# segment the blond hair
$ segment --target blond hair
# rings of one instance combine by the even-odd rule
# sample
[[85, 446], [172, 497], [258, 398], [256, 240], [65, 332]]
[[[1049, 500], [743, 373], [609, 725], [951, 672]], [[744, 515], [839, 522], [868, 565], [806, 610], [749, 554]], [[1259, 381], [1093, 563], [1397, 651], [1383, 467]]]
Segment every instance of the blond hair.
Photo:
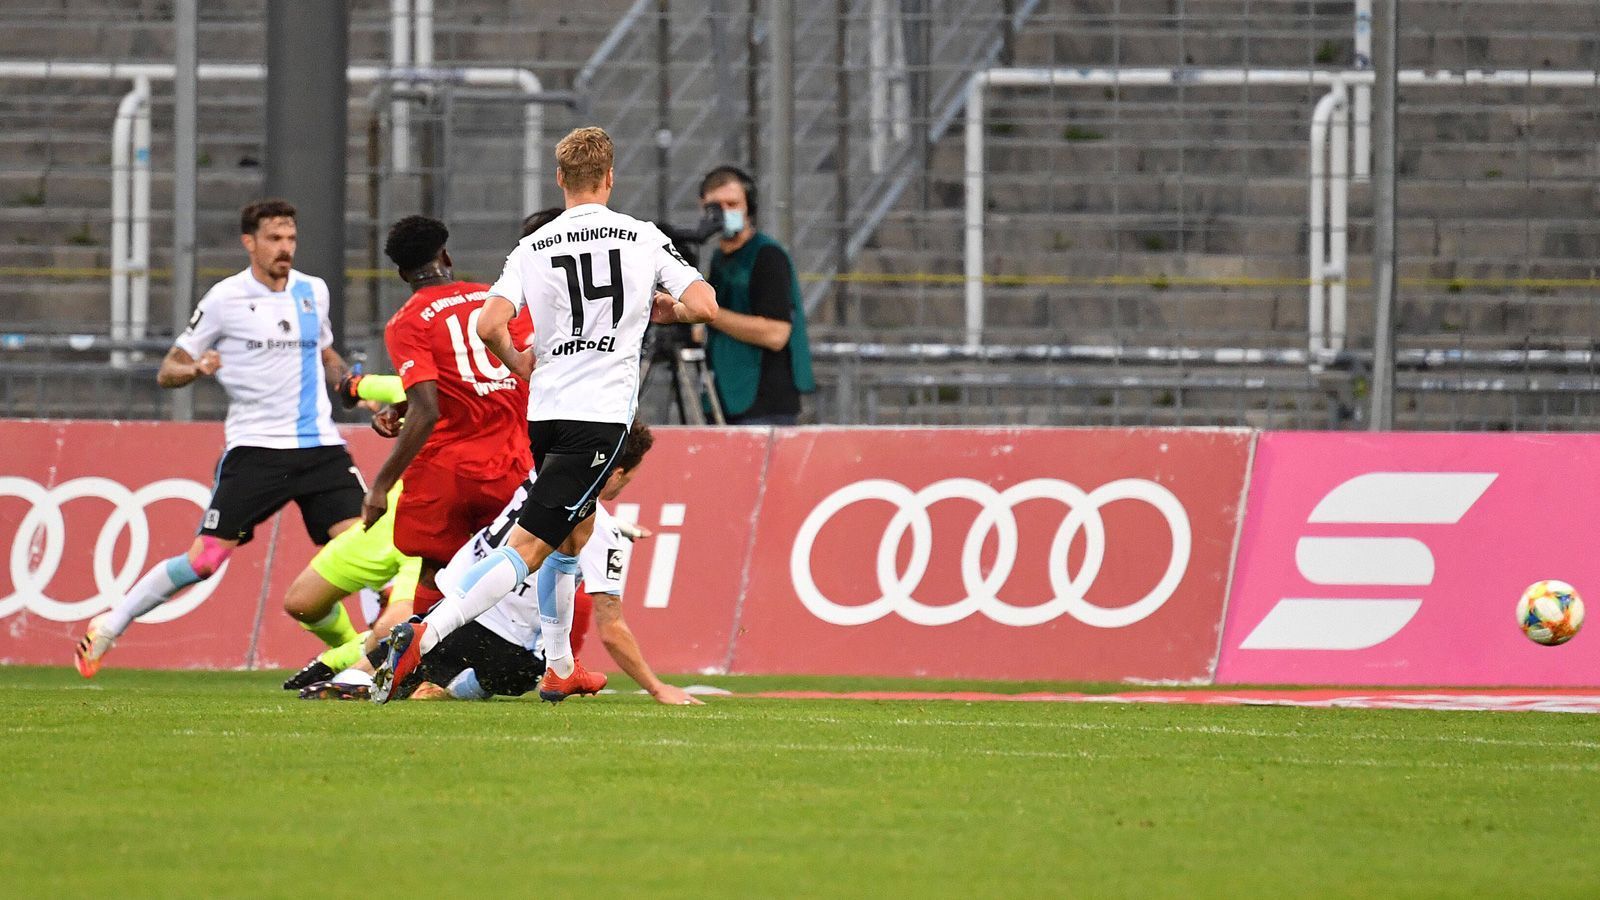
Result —
[[606, 175], [613, 165], [613, 143], [609, 135], [601, 128], [593, 126], [574, 129], [558, 142], [556, 149], [556, 158], [565, 189], [571, 192], [580, 192], [593, 190], [602, 186]]

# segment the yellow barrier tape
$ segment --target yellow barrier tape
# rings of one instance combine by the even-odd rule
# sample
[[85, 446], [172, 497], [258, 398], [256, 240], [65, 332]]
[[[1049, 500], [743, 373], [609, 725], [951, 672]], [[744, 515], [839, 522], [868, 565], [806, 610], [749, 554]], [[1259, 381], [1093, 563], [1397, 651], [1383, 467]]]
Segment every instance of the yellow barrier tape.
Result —
[[[1128, 275], [1093, 276], [985, 274], [981, 279], [985, 285], [1014, 286], [1038, 286], [1169, 287], [1176, 286], [1232, 288], [1308, 287], [1317, 282], [1312, 279], [1287, 277]], [[1600, 288], [1600, 278], [1482, 278], [1400, 277], [1401, 285], [1424, 287], [1441, 287], [1458, 290], [1469, 288], [1519, 288], [1542, 289], [1575, 288]], [[964, 285], [967, 276], [951, 273], [845, 273], [834, 278], [841, 283]], [[801, 273], [800, 280], [812, 282], [825, 281], [829, 276], [823, 273]], [[1342, 283], [1352, 287], [1370, 287], [1369, 280], [1353, 279]], [[1320, 281], [1324, 286], [1340, 283], [1335, 279]]]
[[[1186, 287], [1235, 288], [1241, 289], [1307, 287], [1315, 283], [1313, 279], [1286, 277], [1127, 275], [1090, 276], [985, 274], [981, 280], [985, 285], [1008, 286], [1149, 287], [1153, 288]], [[1483, 278], [1403, 277], [1398, 280], [1402, 286], [1443, 288], [1453, 291], [1472, 289], [1526, 289], [1543, 290], [1600, 288], [1600, 278]], [[831, 277], [839, 283], [854, 284], [959, 286], [966, 283], [966, 275], [951, 273], [914, 272], [910, 273], [846, 273]], [[14, 278], [41, 278], [59, 280], [109, 279], [113, 271], [107, 267], [42, 267], [0, 266], [0, 276]], [[361, 281], [380, 280], [396, 277], [390, 269], [350, 268], [344, 272], [348, 280]], [[198, 278], [225, 277], [239, 270], [208, 267], [197, 270]], [[830, 279], [826, 273], [800, 273], [800, 280], [813, 283]], [[156, 280], [171, 280], [170, 269], [150, 269], [150, 276]], [[1351, 280], [1344, 283], [1351, 287], [1367, 287], [1370, 281]], [[1325, 280], [1324, 285], [1336, 284], [1336, 280]]]

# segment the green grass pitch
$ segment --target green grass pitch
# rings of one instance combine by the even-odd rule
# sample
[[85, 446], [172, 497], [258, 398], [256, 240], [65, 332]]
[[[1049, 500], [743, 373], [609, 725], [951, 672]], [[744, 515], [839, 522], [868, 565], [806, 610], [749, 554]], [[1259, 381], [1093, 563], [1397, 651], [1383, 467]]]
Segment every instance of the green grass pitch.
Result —
[[[1600, 744], [1594, 718], [1581, 715], [1130, 705], [713, 698], [705, 708], [663, 708], [629, 693], [548, 705], [535, 702], [350, 704], [300, 702], [276, 689], [282, 674], [107, 671], [88, 684], [67, 669], [0, 668], [0, 748], [4, 811], [0, 816], [0, 897], [808, 896], [1600, 896], [1595, 844], [1600, 807]], [[733, 689], [865, 687], [862, 680], [697, 678]]]

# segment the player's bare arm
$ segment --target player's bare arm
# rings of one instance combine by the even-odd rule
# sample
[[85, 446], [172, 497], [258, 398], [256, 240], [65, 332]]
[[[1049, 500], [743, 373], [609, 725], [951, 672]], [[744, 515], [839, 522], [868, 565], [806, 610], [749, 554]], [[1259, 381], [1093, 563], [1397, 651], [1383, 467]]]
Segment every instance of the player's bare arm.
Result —
[[367, 494], [363, 504], [363, 523], [369, 527], [386, 512], [388, 494], [423, 448], [439, 420], [439, 405], [436, 382], [423, 380], [406, 389], [407, 414], [399, 430], [398, 440], [380, 469]]
[[719, 310], [714, 291], [708, 282], [703, 281], [693, 281], [676, 301], [664, 292], [656, 292], [652, 298], [651, 320], [659, 324], [708, 324], [718, 320]]
[[171, 347], [163, 360], [157, 375], [157, 382], [160, 387], [169, 389], [183, 387], [203, 376], [210, 376], [221, 368], [220, 355], [214, 350], [205, 350], [199, 360], [194, 359], [188, 352], [179, 347]]
[[511, 301], [501, 296], [491, 296], [485, 304], [477, 326], [478, 335], [490, 352], [520, 378], [526, 381], [531, 375], [534, 363], [534, 356], [531, 350], [517, 350], [511, 337], [508, 325], [517, 312]]
[[711, 327], [745, 343], [751, 344], [773, 352], [781, 351], [788, 343], [792, 330], [792, 323], [763, 316], [726, 310], [719, 310]]
[[701, 701], [690, 695], [681, 688], [661, 681], [645, 660], [635, 637], [623, 616], [620, 596], [613, 594], [597, 594], [593, 596], [596, 621], [600, 637], [607, 650], [623, 671], [650, 694], [657, 702], [668, 705], [703, 705]]
[[348, 368], [341, 355], [330, 346], [321, 350], [321, 360], [324, 368], [325, 378], [330, 390], [337, 392], [339, 386], [348, 373]]

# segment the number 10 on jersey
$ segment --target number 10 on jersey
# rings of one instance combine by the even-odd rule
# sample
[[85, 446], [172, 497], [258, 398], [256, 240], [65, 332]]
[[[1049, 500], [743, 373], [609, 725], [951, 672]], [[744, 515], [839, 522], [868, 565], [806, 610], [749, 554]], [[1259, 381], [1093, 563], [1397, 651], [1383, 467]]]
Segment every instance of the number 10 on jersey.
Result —
[[622, 320], [624, 309], [624, 287], [621, 275], [621, 249], [610, 249], [608, 256], [610, 278], [608, 284], [600, 286], [594, 285], [593, 268], [593, 253], [584, 253], [577, 257], [569, 255], [559, 255], [551, 257], [552, 265], [564, 270], [567, 282], [572, 319], [572, 337], [583, 336], [585, 321], [584, 302], [611, 299], [611, 325], [614, 332]]

